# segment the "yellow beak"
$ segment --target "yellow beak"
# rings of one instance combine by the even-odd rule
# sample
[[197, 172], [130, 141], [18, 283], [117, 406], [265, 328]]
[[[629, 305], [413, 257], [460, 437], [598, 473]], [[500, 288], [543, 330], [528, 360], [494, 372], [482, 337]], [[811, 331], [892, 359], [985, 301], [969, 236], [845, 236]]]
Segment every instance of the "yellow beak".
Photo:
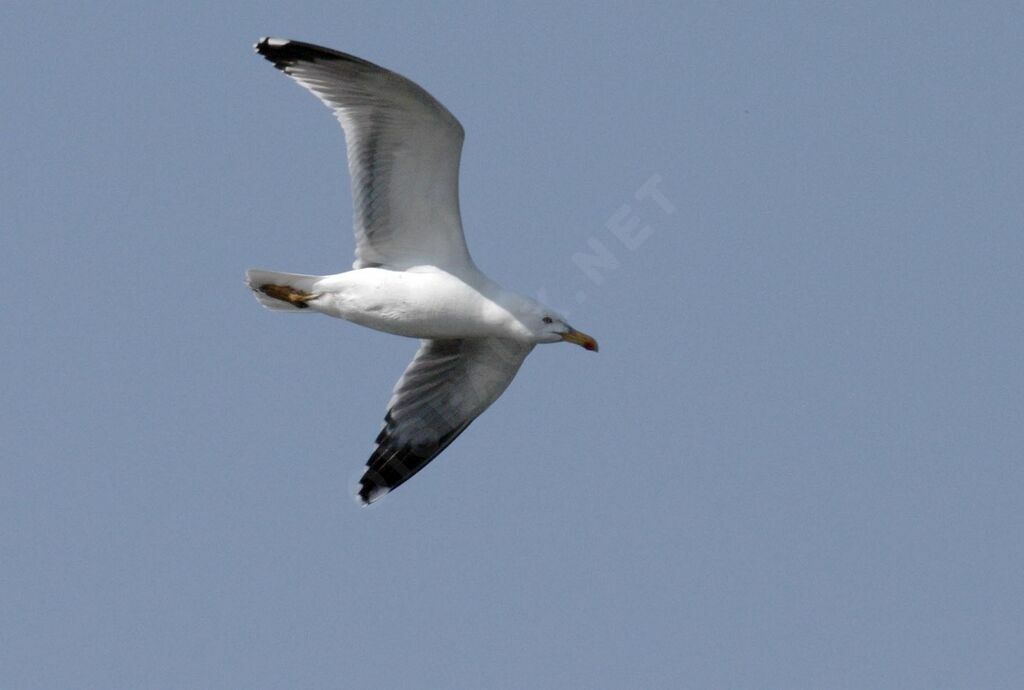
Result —
[[571, 328], [565, 333], [561, 334], [562, 340], [578, 345], [589, 351], [598, 351], [598, 343], [594, 338], [580, 331]]

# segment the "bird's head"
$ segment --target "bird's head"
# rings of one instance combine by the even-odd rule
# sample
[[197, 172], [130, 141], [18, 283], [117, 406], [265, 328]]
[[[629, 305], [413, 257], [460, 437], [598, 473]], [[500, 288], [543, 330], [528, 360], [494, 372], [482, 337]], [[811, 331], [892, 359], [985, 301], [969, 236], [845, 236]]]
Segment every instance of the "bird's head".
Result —
[[529, 333], [531, 340], [536, 343], [551, 343], [563, 341], [578, 345], [589, 351], [598, 351], [598, 343], [592, 336], [577, 330], [570, 326], [563, 317], [553, 310], [535, 301], [524, 298], [516, 311], [516, 319]]

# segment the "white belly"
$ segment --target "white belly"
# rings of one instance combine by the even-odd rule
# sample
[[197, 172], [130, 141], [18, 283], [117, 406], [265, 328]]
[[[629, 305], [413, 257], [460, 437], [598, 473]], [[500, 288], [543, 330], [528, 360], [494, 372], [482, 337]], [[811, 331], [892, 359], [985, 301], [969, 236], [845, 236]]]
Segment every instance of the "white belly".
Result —
[[487, 297], [491, 287], [485, 279], [470, 284], [450, 274], [434, 269], [395, 271], [377, 268], [366, 268], [324, 277], [315, 283], [314, 292], [322, 296], [309, 302], [310, 307], [328, 315], [344, 319], [374, 329], [398, 335], [429, 339], [470, 337], [509, 336], [509, 313]]

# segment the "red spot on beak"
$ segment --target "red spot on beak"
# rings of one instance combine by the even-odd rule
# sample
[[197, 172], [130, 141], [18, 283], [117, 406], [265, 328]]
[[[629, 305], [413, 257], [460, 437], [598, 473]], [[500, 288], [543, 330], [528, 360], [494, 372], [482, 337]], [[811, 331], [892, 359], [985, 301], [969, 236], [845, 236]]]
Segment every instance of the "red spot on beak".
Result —
[[561, 334], [561, 338], [565, 341], [578, 345], [589, 351], [598, 351], [598, 345], [596, 340], [591, 336], [571, 328], [566, 332]]

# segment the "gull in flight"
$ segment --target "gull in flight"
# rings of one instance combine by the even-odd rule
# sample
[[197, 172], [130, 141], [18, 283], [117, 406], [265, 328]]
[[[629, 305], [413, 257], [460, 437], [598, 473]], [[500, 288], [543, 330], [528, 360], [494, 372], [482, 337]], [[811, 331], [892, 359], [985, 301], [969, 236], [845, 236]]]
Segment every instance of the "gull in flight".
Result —
[[536, 301], [504, 289], [481, 272], [471, 258], [463, 236], [458, 197], [458, 173], [464, 130], [455, 117], [440, 103], [412, 81], [355, 56], [306, 43], [263, 37], [254, 49], [331, 108], [345, 133], [354, 209], [355, 261], [351, 271], [323, 276], [249, 270], [246, 279], [256, 298], [268, 309], [298, 313], [321, 313], [392, 334], [421, 339], [419, 350], [395, 386], [383, 423], [357, 494], [363, 504], [372, 503], [413, 476], [439, 454], [503, 393], [536, 344], [565, 341], [595, 352], [599, 347], [592, 337], [571, 327], [559, 314]]

